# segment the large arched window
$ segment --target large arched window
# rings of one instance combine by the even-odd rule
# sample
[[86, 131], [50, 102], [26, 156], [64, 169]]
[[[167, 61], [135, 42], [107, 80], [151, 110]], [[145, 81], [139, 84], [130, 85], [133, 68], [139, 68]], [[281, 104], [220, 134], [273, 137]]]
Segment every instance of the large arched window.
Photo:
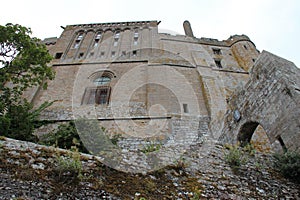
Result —
[[109, 104], [109, 100], [111, 91], [110, 83], [112, 78], [114, 77], [113, 73], [108, 71], [103, 71], [105, 72], [97, 72], [95, 73], [90, 77], [92, 82], [93, 82], [94, 86], [86, 88], [82, 104], [98, 104], [105, 105]]

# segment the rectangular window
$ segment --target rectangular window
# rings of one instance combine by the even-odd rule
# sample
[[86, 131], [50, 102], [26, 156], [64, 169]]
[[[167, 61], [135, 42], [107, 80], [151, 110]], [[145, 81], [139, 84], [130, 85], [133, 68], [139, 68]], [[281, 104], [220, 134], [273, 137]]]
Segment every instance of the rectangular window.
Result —
[[214, 48], [212, 49], [214, 54], [219, 55], [223, 54], [221, 53], [221, 49], [218, 49]]
[[111, 53], [111, 57], [115, 57], [115, 53], [116, 55], [115, 51], [112, 51]]
[[61, 52], [59, 52], [55, 54], [55, 59], [60, 59], [62, 57], [63, 53]]
[[188, 104], [183, 104], [183, 109], [184, 113], [188, 113], [189, 112], [188, 109]]
[[104, 58], [105, 52], [102, 51], [100, 54], [101, 59], [103, 56]]
[[109, 103], [110, 91], [110, 87], [106, 86], [102, 87], [92, 88], [86, 88], [82, 104], [100, 104], [102, 105], [107, 104]]
[[214, 60], [217, 67], [219, 68], [223, 68], [221, 62], [221, 60], [216, 59]]

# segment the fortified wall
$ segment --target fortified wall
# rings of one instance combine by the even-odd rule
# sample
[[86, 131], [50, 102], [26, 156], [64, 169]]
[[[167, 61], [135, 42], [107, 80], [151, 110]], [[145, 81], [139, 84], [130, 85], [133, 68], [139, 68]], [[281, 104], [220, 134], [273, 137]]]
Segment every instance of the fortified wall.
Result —
[[265, 131], [271, 144], [277, 142], [285, 149], [300, 151], [300, 146], [298, 142], [300, 139], [300, 79], [300, 70], [291, 62], [265, 51], [264, 50], [250, 72], [250, 78], [243, 88], [235, 92], [228, 102], [229, 109], [225, 116], [225, 124], [220, 140], [225, 143], [234, 143], [239, 142], [243, 144], [250, 142], [252, 136], [258, 125], [261, 125]]
[[[159, 142], [165, 144], [180, 135], [174, 142], [174, 146], [186, 140], [188, 145], [197, 142], [204, 135], [216, 140], [220, 134], [224, 124], [223, 117], [228, 107], [226, 101], [232, 94], [234, 90], [244, 86], [248, 79], [250, 69], [260, 54], [251, 40], [246, 35], [234, 35], [223, 41], [207, 38], [198, 38], [194, 36], [191, 26], [188, 22], [184, 22], [185, 35], [173, 35], [166, 33], [158, 33], [159, 21], [139, 21], [131, 22], [67, 25], [59, 38], [50, 38], [43, 40], [50, 52], [55, 58], [51, 64], [56, 73], [55, 79], [48, 82], [48, 90], [36, 88], [27, 97], [37, 106], [46, 101], [54, 101], [53, 105], [42, 113], [41, 119], [51, 121], [52, 124], [43, 127], [38, 131], [42, 133], [49, 132], [59, 124], [78, 118], [85, 118], [98, 120], [102, 127], [105, 127], [105, 133], [110, 136], [117, 134], [134, 144], [133, 139], [139, 145], [141, 140]], [[123, 142], [124, 146], [129, 146]]]

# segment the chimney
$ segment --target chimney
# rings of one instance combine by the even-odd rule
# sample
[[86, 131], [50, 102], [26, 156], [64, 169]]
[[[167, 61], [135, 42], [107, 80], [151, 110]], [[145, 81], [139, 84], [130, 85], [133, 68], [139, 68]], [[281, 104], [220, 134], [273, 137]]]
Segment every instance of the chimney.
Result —
[[190, 37], [194, 37], [192, 29], [189, 21], [185, 20], [183, 24], [184, 29], [185, 33], [185, 35]]

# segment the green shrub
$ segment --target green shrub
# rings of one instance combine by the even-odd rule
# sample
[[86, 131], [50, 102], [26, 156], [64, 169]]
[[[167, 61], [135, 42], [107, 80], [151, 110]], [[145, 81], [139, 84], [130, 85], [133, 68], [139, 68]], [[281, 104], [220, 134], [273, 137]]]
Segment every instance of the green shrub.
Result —
[[146, 154], [151, 152], [158, 151], [159, 151], [162, 145], [160, 144], [156, 144], [156, 143], [152, 141], [145, 146], [144, 147], [141, 151]]
[[228, 151], [225, 155], [225, 160], [230, 166], [234, 168], [238, 168], [243, 164], [246, 162], [247, 158], [246, 159], [245, 154], [240, 146], [238, 144], [236, 145], [227, 145]]
[[41, 137], [39, 143], [44, 145], [53, 146], [60, 147], [58, 148], [70, 149], [75, 146], [81, 152], [85, 153], [89, 153], [87, 149], [84, 146], [82, 142], [75, 126], [75, 124], [73, 121], [69, 122], [70, 123], [60, 125], [56, 131], [52, 132]]
[[281, 172], [285, 177], [290, 179], [296, 182], [300, 183], [300, 154], [296, 152], [292, 151], [286, 151], [288, 152], [274, 154], [275, 161], [274, 164], [275, 168]]
[[54, 171], [54, 175], [57, 181], [64, 182], [77, 182], [81, 180], [82, 178], [82, 164], [80, 159], [80, 155], [76, 148], [76, 150], [75, 152], [71, 152], [66, 156], [60, 156], [60, 155], [56, 157], [56, 166], [53, 171]]
[[39, 108], [35, 109], [33, 109], [33, 104], [30, 103], [26, 101], [21, 104], [13, 104], [9, 105], [6, 112], [0, 113], [0, 135], [20, 140], [35, 142], [37, 141], [37, 138], [33, 133], [37, 121], [41, 111], [48, 107], [52, 105], [53, 102], [50, 103], [46, 102], [42, 104]]

